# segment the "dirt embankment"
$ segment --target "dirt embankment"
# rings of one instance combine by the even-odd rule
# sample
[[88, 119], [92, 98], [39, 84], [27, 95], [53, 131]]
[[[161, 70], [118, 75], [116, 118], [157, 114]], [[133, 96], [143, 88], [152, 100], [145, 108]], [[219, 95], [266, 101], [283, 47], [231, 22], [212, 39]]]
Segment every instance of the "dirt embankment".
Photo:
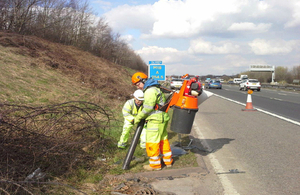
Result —
[[126, 68], [81, 50], [72, 46], [67, 46], [47, 41], [37, 37], [29, 36], [23, 36], [18, 34], [10, 33], [0, 32], [0, 46], [8, 49], [17, 55], [21, 55], [27, 57], [27, 66], [41, 67], [45, 67], [62, 72], [67, 76], [71, 77], [80, 83], [93, 89], [98, 90], [108, 95], [107, 97], [112, 101], [116, 100], [120, 100], [124, 101], [130, 97], [130, 94], [136, 89], [130, 84], [130, 79], [132, 72], [127, 71]]
[[[14, 185], [12, 181], [24, 181], [27, 176], [39, 168], [50, 177], [58, 178], [67, 182], [73, 179], [77, 182], [84, 178], [80, 173], [80, 168], [84, 167], [84, 174], [93, 176], [97, 179], [103, 175], [109, 170], [109, 166], [104, 162], [96, 160], [100, 155], [101, 159], [111, 155], [116, 150], [116, 146], [106, 132], [118, 127], [117, 116], [120, 112], [120, 108], [131, 95], [135, 89], [131, 84], [131, 76], [134, 71], [111, 62], [74, 47], [54, 43], [32, 36], [26, 36], [10, 33], [0, 32], [0, 135], [1, 139], [0, 149], [2, 156], [0, 166], [4, 168], [0, 170], [0, 191], [12, 191], [16, 189], [20, 192], [28, 190], [33, 192], [45, 189], [36, 189], [35, 185], [26, 184], [24, 189], [19, 188], [20, 184]], [[56, 185], [49, 184], [48, 193]], [[78, 187], [76, 182], [74, 186]]]

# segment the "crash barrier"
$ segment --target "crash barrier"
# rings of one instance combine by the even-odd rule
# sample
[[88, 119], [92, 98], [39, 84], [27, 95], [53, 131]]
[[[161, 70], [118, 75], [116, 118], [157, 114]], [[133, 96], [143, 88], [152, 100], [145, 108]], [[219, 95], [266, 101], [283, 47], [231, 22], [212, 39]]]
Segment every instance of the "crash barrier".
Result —
[[[279, 84], [273, 84], [261, 83], [261, 87], [264, 88], [282, 89], [286, 90], [299, 91], [300, 91], [300, 85], [295, 85], [289, 84], [285, 85]], [[223, 83], [221, 84], [232, 85], [237, 85], [237, 86], [240, 84], [236, 83], [229, 84], [227, 83]]]
[[279, 89], [283, 89], [296, 91], [300, 91], [300, 86], [298, 85], [279, 85], [281, 84], [277, 85], [269, 84], [263, 84], [262, 82], [261, 87], [264, 88], [268, 88]]

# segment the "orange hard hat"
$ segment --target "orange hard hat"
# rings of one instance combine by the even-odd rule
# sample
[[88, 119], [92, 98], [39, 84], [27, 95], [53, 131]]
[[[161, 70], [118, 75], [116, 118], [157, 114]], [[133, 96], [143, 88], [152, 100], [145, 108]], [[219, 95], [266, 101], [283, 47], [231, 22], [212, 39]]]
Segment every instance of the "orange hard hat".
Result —
[[145, 79], [147, 79], [147, 75], [142, 72], [138, 72], [134, 74], [133, 73], [132, 80], [132, 84], [136, 84], [136, 83], [141, 81]]

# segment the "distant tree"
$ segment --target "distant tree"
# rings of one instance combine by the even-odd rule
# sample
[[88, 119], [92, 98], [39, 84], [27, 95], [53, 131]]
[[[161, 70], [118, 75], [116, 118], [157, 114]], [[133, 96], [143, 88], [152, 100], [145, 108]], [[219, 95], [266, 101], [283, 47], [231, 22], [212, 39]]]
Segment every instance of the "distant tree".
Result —
[[247, 72], [242, 72], [241, 75], [243, 74], [248, 75], [248, 78], [254, 78], [259, 80], [260, 82], [265, 83], [270, 83], [272, 79], [272, 75], [271, 72], [257, 72], [245, 71]]
[[70, 7], [75, 10], [79, 9], [78, 8], [78, 4], [76, 0], [71, 0], [68, 2], [66, 2], [66, 7]]
[[291, 73], [289, 71], [286, 75], [285, 81], [290, 84], [293, 83], [293, 77]]
[[0, 3], [0, 12], [1, 18], [0, 20], [1, 24], [0, 26], [2, 30], [6, 30], [19, 33], [23, 33], [28, 27], [31, 23], [31, 18], [33, 18], [36, 13], [33, 9], [35, 5], [41, 1], [39, 0], [1, 0]]
[[6, 25], [8, 22], [8, 13], [7, 15], [8, 9], [8, 0], [2, 0], [4, 1], [0, 1], [0, 30], [7, 30], [7, 25]]
[[286, 81], [288, 74], [288, 69], [287, 67], [279, 66], [275, 68], [275, 78], [277, 82], [287, 82], [287, 79]]
[[230, 80], [230, 76], [224, 75], [220, 78], [224, 79], [224, 81], [226, 81]]
[[292, 72], [291, 73], [294, 79], [300, 79], [300, 65], [298, 66], [296, 66], [292, 68]]
[[147, 70], [147, 65], [143, 61], [128, 45], [123, 39], [122, 41], [120, 34], [112, 32], [112, 30], [103, 18], [97, 19], [94, 15], [88, 3], [88, 0], [0, 0], [0, 30], [4, 30], [18, 33], [26, 35], [35, 35], [51, 41], [69, 45], [73, 45], [77, 47], [118, 64], [138, 70]]
[[211, 74], [210, 74], [205, 77], [207, 78], [214, 78], [215, 76]]

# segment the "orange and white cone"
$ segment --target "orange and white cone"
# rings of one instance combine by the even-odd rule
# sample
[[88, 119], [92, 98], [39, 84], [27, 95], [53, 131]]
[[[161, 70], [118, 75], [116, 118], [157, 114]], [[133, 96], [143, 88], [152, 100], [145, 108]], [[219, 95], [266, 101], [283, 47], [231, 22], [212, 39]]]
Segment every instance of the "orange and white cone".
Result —
[[245, 109], [242, 109], [242, 111], [256, 111], [258, 110], [253, 108], [251, 94], [254, 92], [252, 90], [248, 90], [247, 100], [246, 107]]

